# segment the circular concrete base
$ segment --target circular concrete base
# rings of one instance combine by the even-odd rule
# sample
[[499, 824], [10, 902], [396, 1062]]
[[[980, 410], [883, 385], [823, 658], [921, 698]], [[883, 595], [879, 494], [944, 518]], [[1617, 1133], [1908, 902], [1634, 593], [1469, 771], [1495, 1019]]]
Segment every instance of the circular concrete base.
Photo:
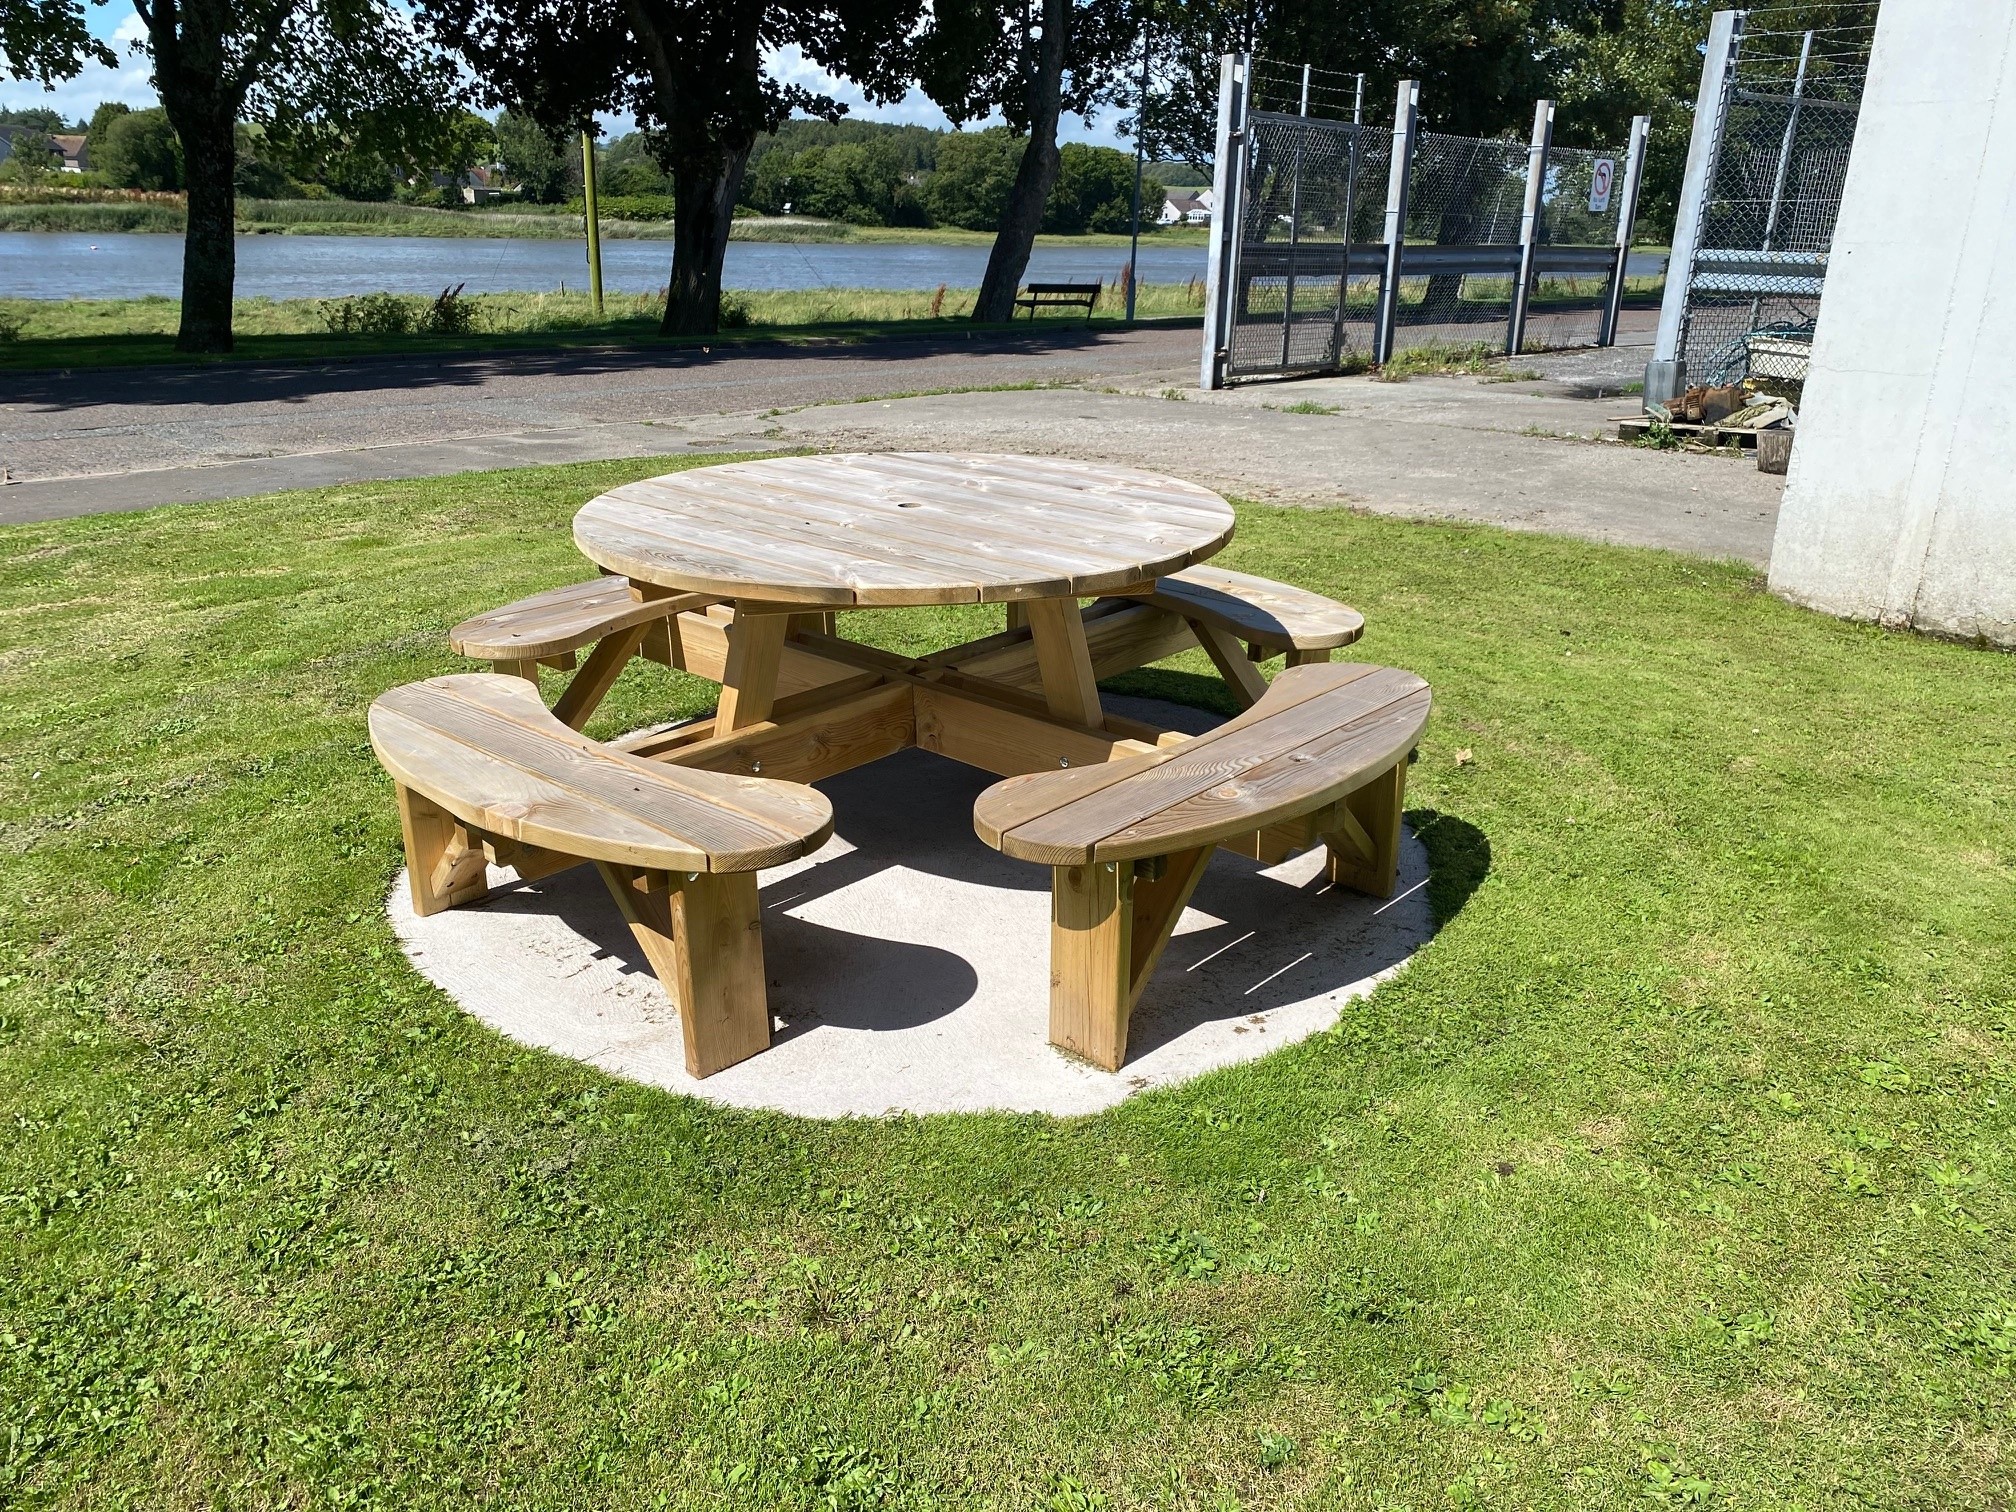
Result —
[[[1220, 851], [1211, 864], [1131, 1019], [1127, 1065], [1107, 1074], [1047, 1045], [1049, 870], [1000, 856], [972, 832], [972, 801], [993, 779], [964, 766], [915, 750], [818, 784], [835, 805], [836, 837], [816, 856], [760, 875], [774, 1039], [771, 1050], [700, 1081], [685, 1073], [677, 1016], [591, 866], [523, 886], [493, 870], [501, 889], [486, 901], [421, 920], [413, 915], [402, 873], [388, 903], [394, 927], [415, 965], [472, 1014], [516, 1040], [591, 1063], [613, 1074], [726, 1104], [821, 1117], [988, 1110], [1083, 1114], [1110, 1106], [1137, 1092], [1259, 1056], [1333, 1024], [1345, 1006], [1394, 972], [1430, 935], [1424, 851], [1407, 835], [1396, 896], [1385, 903], [1328, 887], [1320, 848], [1271, 869]], [[1172, 727], [1208, 727], [1209, 718], [1165, 704], [1140, 704], [1137, 715]]]

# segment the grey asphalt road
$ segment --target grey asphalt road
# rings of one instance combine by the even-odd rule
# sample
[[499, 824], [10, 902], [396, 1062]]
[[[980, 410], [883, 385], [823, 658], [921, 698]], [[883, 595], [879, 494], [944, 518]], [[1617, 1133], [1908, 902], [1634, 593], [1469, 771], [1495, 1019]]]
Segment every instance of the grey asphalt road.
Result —
[[0, 489], [0, 524], [310, 487], [559, 462], [775, 448], [992, 450], [1077, 456], [1172, 472], [1241, 496], [1457, 519], [1766, 563], [1783, 483], [1731, 458], [1652, 453], [1603, 440], [1636, 402], [1618, 392], [1646, 356], [1636, 345], [1524, 359], [1487, 378], [1324, 378], [1197, 393], [1195, 328], [1095, 332], [1060, 324], [1034, 333], [855, 346], [738, 348], [704, 352], [558, 352], [348, 363], [79, 372], [0, 379], [0, 463], [26, 481]]
[[[366, 478], [423, 475], [469, 468], [672, 452], [711, 435], [708, 417], [953, 387], [1097, 381], [1165, 371], [1177, 382], [1196, 361], [1195, 328], [1094, 331], [1057, 321], [1029, 334], [949, 333], [939, 340], [702, 349], [528, 352], [329, 363], [114, 369], [0, 376], [0, 464], [21, 487], [0, 491], [0, 522]], [[108, 477], [153, 473], [113, 486]]]

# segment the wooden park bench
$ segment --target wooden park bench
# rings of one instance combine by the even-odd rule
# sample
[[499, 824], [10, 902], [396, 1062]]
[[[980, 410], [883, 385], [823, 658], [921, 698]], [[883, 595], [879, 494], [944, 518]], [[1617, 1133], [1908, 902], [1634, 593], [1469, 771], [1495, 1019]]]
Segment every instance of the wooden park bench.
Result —
[[1103, 280], [1089, 283], [1075, 282], [1029, 282], [1016, 300], [1016, 308], [1027, 308], [1033, 321], [1039, 307], [1083, 307], [1089, 320], [1095, 309], [1103, 288]]
[[638, 597], [625, 577], [606, 576], [537, 594], [462, 622], [449, 633], [450, 648], [460, 655], [490, 662], [494, 671], [524, 678], [537, 687], [540, 666], [574, 671], [577, 651], [592, 644], [595, 648], [583, 661], [554, 706], [554, 715], [571, 728], [582, 728], [633, 656], [650, 653], [654, 633], [662, 639], [671, 616], [714, 602], [704, 594], [675, 594], [648, 599]]
[[442, 676], [394, 689], [372, 703], [368, 723], [374, 751], [396, 784], [414, 911], [423, 917], [488, 895], [487, 865], [510, 866], [527, 882], [593, 861], [680, 1015], [688, 1071], [701, 1078], [767, 1048], [770, 1037], [756, 872], [816, 851], [832, 832], [832, 807], [822, 794], [798, 783], [694, 769], [639, 759], [590, 740], [547, 711], [536, 690], [520, 678], [479, 673]]
[[1263, 854], [1290, 830], [1288, 849], [1323, 841], [1333, 885], [1387, 897], [1395, 885], [1407, 762], [1429, 715], [1429, 685], [1410, 672], [1359, 664], [1320, 664], [1288, 667], [1247, 712], [1195, 739], [1104, 762], [1013, 776], [987, 789], [975, 803], [975, 830], [1004, 854], [1053, 868], [1050, 1042], [1112, 1071], [1124, 1062], [1130, 1013], [1217, 845]]

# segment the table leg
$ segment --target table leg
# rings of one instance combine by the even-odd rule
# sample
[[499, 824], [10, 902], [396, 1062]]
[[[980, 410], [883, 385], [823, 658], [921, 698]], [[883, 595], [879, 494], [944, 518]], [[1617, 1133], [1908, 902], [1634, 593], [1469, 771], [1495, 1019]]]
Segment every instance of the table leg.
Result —
[[1075, 598], [1029, 600], [1026, 606], [1028, 625], [1032, 633], [1043, 690], [1050, 713], [1060, 720], [1096, 729], [1103, 728], [1104, 718], [1081, 611]]
[[768, 720], [774, 705], [789, 616], [777, 613], [753, 614], [738, 604], [728, 631], [728, 649], [723, 672], [723, 684], [715, 722], [715, 734], [723, 734]]

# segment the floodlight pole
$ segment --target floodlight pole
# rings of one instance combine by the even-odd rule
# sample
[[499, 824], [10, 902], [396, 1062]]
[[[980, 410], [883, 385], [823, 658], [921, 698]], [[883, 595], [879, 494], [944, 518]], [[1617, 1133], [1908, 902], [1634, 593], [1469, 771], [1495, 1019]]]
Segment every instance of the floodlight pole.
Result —
[[1642, 114], [1633, 118], [1622, 185], [1616, 240], [1616, 258], [1605, 302], [1598, 342], [1599, 346], [1614, 346], [1617, 337], [1631, 246], [1633, 239], [1651, 118]]
[[581, 134], [584, 181], [584, 218], [586, 245], [593, 313], [598, 319], [604, 315], [603, 281], [599, 234], [599, 220], [594, 143], [591, 131], [584, 129]]
[[1644, 403], [1664, 403], [1688, 388], [1684, 343], [1689, 299], [1703, 233], [1705, 204], [1714, 182], [1721, 145], [1726, 89], [1740, 49], [1744, 12], [1725, 10], [1714, 12], [1704, 50], [1685, 173], [1679, 196], [1660, 318], [1651, 362], [1647, 366], [1643, 386]]
[[1519, 280], [1514, 290], [1506, 340], [1506, 354], [1517, 355], [1522, 349], [1531, 294], [1535, 280], [1536, 259], [1542, 224], [1547, 159], [1550, 151], [1555, 108], [1554, 101], [1544, 99], [1536, 102], [1520, 231]]
[[1417, 80], [1401, 80], [1397, 92], [1384, 229], [1386, 257], [1374, 335], [1374, 361], [1382, 365], [1392, 357], [1399, 314], [1401, 277], [1403, 269], [1409, 174], [1418, 133], [1420, 87]]

